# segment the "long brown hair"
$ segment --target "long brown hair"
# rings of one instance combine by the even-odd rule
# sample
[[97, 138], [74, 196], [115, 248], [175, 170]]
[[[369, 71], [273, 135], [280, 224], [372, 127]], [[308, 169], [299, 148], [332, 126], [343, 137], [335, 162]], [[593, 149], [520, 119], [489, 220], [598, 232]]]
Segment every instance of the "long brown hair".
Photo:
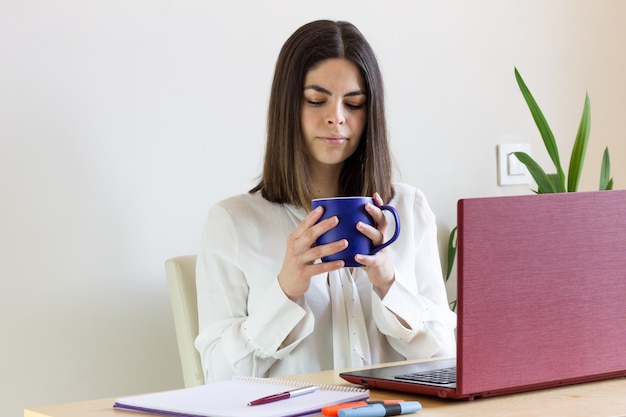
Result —
[[287, 203], [309, 209], [313, 193], [308, 170], [301, 129], [300, 115], [304, 82], [307, 72], [323, 61], [332, 58], [342, 58], [352, 61], [359, 69], [366, 85], [367, 103], [367, 122], [357, 149], [344, 163], [339, 181], [340, 194], [371, 196], [377, 191], [386, 203], [393, 197], [391, 156], [388, 142], [384, 103], [384, 93], [382, 77], [374, 52], [360, 31], [352, 24], [340, 21], [318, 20], [304, 25], [295, 31], [283, 45], [277, 60], [270, 98], [267, 122], [267, 138], [264, 165], [260, 181], [250, 192], [261, 191], [264, 198], [272, 202]]

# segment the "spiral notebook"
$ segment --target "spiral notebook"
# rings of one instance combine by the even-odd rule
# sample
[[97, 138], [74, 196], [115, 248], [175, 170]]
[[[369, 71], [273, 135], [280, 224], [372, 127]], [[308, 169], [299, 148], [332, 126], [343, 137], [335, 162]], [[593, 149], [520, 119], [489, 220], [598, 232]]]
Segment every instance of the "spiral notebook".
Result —
[[312, 385], [309, 383], [271, 378], [243, 377], [235, 377], [231, 380], [225, 380], [195, 387], [163, 392], [120, 398], [112, 405], [115, 409], [148, 413], [167, 416], [184, 417], [287, 417], [302, 416], [319, 413], [324, 406], [369, 399], [369, 390], [351, 386], [316, 384], [319, 388], [312, 393], [262, 405], [248, 406], [248, 402], [262, 397], [287, 391], [299, 387]]

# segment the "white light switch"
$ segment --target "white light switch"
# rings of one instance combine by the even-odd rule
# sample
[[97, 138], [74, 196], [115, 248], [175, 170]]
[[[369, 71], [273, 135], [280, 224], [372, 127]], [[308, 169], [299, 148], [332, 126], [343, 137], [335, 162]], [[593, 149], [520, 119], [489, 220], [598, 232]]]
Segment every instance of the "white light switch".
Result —
[[528, 172], [524, 164], [520, 162], [518, 158], [513, 154], [507, 154], [507, 172], [509, 176], [524, 175]]
[[524, 164], [522, 164], [512, 152], [524, 152], [529, 155], [531, 154], [531, 147], [529, 143], [523, 143], [519, 144], [501, 144], [497, 146], [498, 178], [498, 184], [501, 186], [505, 185], [524, 184], [530, 184], [532, 178]]

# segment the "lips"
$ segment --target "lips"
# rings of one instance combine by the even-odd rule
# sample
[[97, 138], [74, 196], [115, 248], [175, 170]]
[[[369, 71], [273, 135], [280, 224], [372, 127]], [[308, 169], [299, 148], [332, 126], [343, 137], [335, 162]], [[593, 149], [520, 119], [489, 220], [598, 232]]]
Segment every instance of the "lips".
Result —
[[345, 137], [341, 136], [327, 136], [325, 137], [319, 137], [319, 139], [330, 145], [338, 145], [343, 144], [349, 140]]

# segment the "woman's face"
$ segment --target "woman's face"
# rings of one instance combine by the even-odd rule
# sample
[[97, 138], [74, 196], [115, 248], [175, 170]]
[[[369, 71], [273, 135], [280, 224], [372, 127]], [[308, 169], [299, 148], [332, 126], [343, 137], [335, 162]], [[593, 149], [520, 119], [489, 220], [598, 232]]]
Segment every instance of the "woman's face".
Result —
[[355, 64], [345, 59], [329, 59], [322, 62], [308, 72], [305, 77], [301, 110], [301, 123], [305, 149], [310, 169], [315, 170], [331, 167], [340, 168], [345, 160], [354, 153], [358, 146], [367, 118], [365, 84], [359, 70]]

